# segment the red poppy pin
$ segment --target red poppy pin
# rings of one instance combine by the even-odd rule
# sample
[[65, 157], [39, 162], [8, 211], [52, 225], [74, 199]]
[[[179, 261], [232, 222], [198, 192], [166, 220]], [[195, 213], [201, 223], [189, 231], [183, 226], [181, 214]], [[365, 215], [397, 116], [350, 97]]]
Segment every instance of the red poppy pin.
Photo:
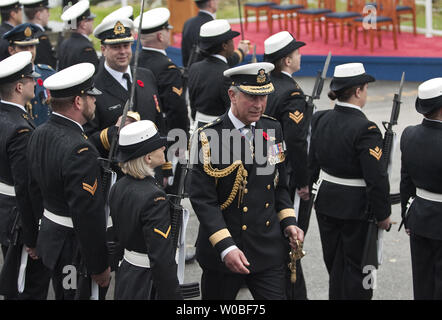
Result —
[[39, 79], [38, 77], [37, 82], [40, 86], [43, 86], [43, 80], [40, 78]]
[[144, 84], [141, 80], [137, 80], [138, 85], [143, 88], [144, 86]]
[[263, 131], [263, 135], [264, 139], [268, 141], [269, 138], [267, 133]]

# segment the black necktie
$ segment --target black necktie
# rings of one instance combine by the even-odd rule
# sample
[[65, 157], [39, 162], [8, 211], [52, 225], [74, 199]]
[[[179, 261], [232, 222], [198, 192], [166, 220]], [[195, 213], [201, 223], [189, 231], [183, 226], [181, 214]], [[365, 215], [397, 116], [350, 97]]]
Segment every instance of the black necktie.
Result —
[[127, 84], [127, 91], [130, 91], [131, 89], [131, 79], [129, 73], [125, 73], [124, 72], [123, 77], [126, 80]]

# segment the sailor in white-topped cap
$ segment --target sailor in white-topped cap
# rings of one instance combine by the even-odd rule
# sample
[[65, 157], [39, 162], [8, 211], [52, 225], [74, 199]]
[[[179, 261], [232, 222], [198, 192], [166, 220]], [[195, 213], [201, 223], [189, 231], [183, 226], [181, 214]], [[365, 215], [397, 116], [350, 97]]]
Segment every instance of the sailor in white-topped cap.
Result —
[[[297, 213], [298, 225], [306, 234], [310, 218], [308, 210], [309, 199], [311, 186], [308, 174], [307, 152], [308, 146], [308, 138], [311, 116], [310, 110], [307, 105], [306, 98], [303, 91], [292, 75], [301, 69], [301, 58], [300, 47], [306, 46], [304, 42], [298, 41], [287, 31], [282, 31], [271, 36], [264, 41], [265, 54], [263, 59], [274, 64], [275, 68], [271, 73], [272, 82], [276, 91], [269, 96], [265, 113], [270, 116], [275, 117], [282, 124], [287, 150], [287, 171], [289, 175], [290, 194], [295, 204], [299, 203], [299, 208], [294, 208]], [[307, 300], [306, 288], [300, 260], [298, 260], [296, 269], [297, 279], [295, 284], [289, 283], [287, 293], [289, 299], [298, 300]]]
[[[0, 3], [1, 24], [0, 27], [0, 37], [2, 37], [6, 32], [10, 30], [14, 27], [22, 23], [22, 9], [21, 5], [18, 0], [2, 0]], [[0, 39], [0, 60], [2, 60], [9, 56], [8, 49], [8, 44], [6, 40]]]
[[442, 237], [440, 231], [442, 227], [442, 182], [440, 178], [442, 173], [442, 149], [441, 145], [442, 137], [442, 77], [428, 80], [419, 85], [416, 101], [416, 110], [425, 117], [420, 124], [408, 127], [402, 132], [400, 145], [402, 158], [400, 190], [401, 194], [402, 215], [406, 231], [410, 238], [410, 246], [412, 266], [414, 300], [442, 300], [442, 271], [440, 267], [442, 260]]
[[[390, 219], [391, 209], [389, 197], [389, 183], [387, 171], [382, 162], [383, 137], [376, 123], [368, 120], [362, 110], [367, 101], [368, 83], [375, 81], [374, 77], [366, 73], [362, 63], [350, 63], [336, 66], [330, 88], [329, 97], [333, 100], [337, 100], [333, 109], [316, 112], [312, 118], [312, 131], [309, 155], [309, 164], [314, 182], [319, 178], [320, 187], [316, 197], [315, 206], [321, 238], [324, 259], [330, 278], [329, 299], [371, 299], [373, 292], [371, 288], [364, 288], [363, 282], [368, 273], [363, 271], [363, 253], [370, 219], [373, 215], [379, 229], [389, 229], [391, 225]], [[369, 214], [366, 208], [370, 208]]]
[[112, 20], [124, 19], [125, 18], [133, 20], [134, 19], [133, 12], [133, 7], [128, 5], [129, 6], [124, 6], [112, 12], [102, 19], [101, 23], [106, 22]]
[[50, 17], [49, 4], [48, 0], [20, 0], [20, 2], [23, 6], [25, 15], [27, 17], [27, 21], [36, 25], [39, 29], [36, 35], [36, 37], [40, 40], [36, 47], [36, 53], [35, 64], [42, 64], [51, 66], [55, 71], [56, 67], [56, 58], [54, 48], [53, 48], [46, 31], [51, 31], [48, 27], [48, 22]]
[[89, 4], [89, 0], [81, 0], [64, 11], [61, 18], [72, 31], [70, 38], [63, 40], [59, 47], [58, 58], [58, 70], [61, 70], [75, 64], [86, 62], [92, 63], [97, 69], [99, 62], [97, 55], [88, 35], [92, 34], [95, 15], [90, 12]]
[[222, 75], [225, 70], [236, 65], [242, 61], [248, 51], [248, 46], [246, 42], [240, 43], [238, 50], [235, 50], [233, 39], [241, 34], [232, 30], [228, 21], [223, 19], [218, 19], [207, 22], [201, 26], [198, 46], [206, 59], [192, 64], [189, 70], [188, 83], [190, 104], [192, 111], [192, 117], [195, 119], [196, 127], [212, 121], [217, 117], [225, 113], [230, 104], [227, 92], [229, 84]]
[[[189, 122], [185, 97], [184, 84], [181, 72], [178, 68], [167, 55], [166, 50], [170, 43], [170, 39], [171, 35], [169, 31], [172, 27], [169, 24], [170, 11], [166, 8], [156, 8], [143, 13], [143, 23], [139, 35], [142, 47], [139, 57], [138, 65], [152, 71], [155, 76], [158, 86], [161, 102], [165, 109], [167, 120], [167, 131], [178, 128], [188, 132], [189, 128]], [[139, 22], [134, 22], [136, 27]]]
[[[290, 244], [294, 247], [297, 240], [303, 241], [303, 232], [296, 225], [296, 217], [288, 191], [282, 131], [279, 121], [263, 114], [266, 106], [267, 95], [274, 91], [268, 73], [275, 67], [270, 63], [254, 63], [226, 70], [224, 74], [229, 80], [231, 86], [228, 93], [231, 102], [230, 109], [213, 122], [202, 127], [198, 131], [200, 146], [197, 154], [203, 154], [194, 166], [191, 176], [190, 200], [200, 223], [196, 253], [196, 257], [203, 270], [201, 285], [203, 299], [234, 299], [242, 285], [246, 284], [255, 299], [286, 299], [285, 269]], [[234, 137], [228, 141], [222, 141], [226, 134]], [[268, 151], [264, 157], [260, 154], [262, 150]]]
[[125, 176], [118, 180], [112, 187], [109, 198], [109, 204], [114, 227], [118, 238], [124, 250], [124, 258], [119, 267], [115, 287], [115, 300], [150, 300], [154, 299], [167, 300], [182, 299], [177, 276], [177, 268], [171, 233], [170, 211], [168, 198], [164, 190], [157, 182], [154, 176], [154, 168], [162, 166], [165, 162], [165, 147], [167, 143], [167, 138], [161, 136], [153, 122], [148, 120], [142, 120], [121, 128], [117, 158]]
[[[88, 275], [101, 287], [108, 287], [110, 277], [106, 239], [106, 225], [100, 165], [97, 160], [99, 154], [84, 132], [82, 125], [94, 117], [95, 103], [95, 96], [100, 94], [99, 90], [95, 89], [93, 83], [94, 66], [89, 63], [81, 63], [62, 70], [47, 78], [44, 82], [45, 87], [50, 90], [51, 98], [50, 103], [53, 111], [48, 121], [36, 129], [28, 144], [28, 158], [32, 164], [31, 171], [31, 192], [36, 208], [42, 208], [41, 226], [38, 232], [37, 249], [45, 266], [51, 270], [56, 299], [73, 299], [76, 293], [83, 299], [83, 292], [63, 286], [65, 274], [62, 269], [73, 262], [78, 248], [83, 262]], [[44, 211], [41, 202], [37, 195], [41, 195], [44, 205]], [[37, 234], [38, 225], [34, 226]]]
[[[28, 190], [29, 178], [27, 173], [28, 163], [26, 153], [26, 148], [31, 135], [35, 128], [33, 121], [24, 106], [29, 101], [34, 97], [34, 78], [40, 76], [33, 71], [32, 54], [26, 51], [15, 54], [5, 59], [0, 62], [0, 94], [2, 98], [0, 102], [0, 169], [0, 242], [4, 260], [8, 257], [3, 266], [2, 275], [12, 280], [12, 287], [3, 282], [0, 291], [6, 299], [35, 300], [45, 300], [47, 296], [50, 277], [48, 271], [44, 267], [41, 260], [36, 260], [37, 256], [35, 250], [36, 233], [31, 232], [34, 215], [38, 217], [39, 211], [32, 205]], [[24, 286], [19, 294], [17, 284], [17, 278], [16, 261], [21, 261], [22, 252], [26, 255], [27, 263]], [[14, 235], [10, 235], [15, 219], [18, 219], [21, 231], [17, 243], [13, 243]], [[31, 255], [28, 259], [26, 251]]]

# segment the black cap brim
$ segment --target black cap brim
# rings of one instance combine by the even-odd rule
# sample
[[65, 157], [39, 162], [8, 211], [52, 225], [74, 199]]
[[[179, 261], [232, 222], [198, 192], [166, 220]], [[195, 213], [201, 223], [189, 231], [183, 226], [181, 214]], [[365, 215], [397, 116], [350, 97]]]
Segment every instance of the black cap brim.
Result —
[[418, 112], [425, 115], [437, 110], [438, 109], [442, 107], [442, 96], [432, 98], [428, 99], [424, 99], [416, 98], [415, 107], [417, 112]]
[[330, 85], [330, 90], [335, 91], [339, 91], [344, 89], [353, 87], [367, 83], [374, 82], [375, 78], [372, 76], [368, 74], [364, 73], [356, 76], [348, 77], [334, 77], [331, 82]]
[[264, 61], [269, 62], [274, 62], [282, 58], [287, 56], [293, 52], [294, 51], [306, 45], [305, 43], [300, 41], [296, 41], [294, 38], [288, 45], [281, 49], [271, 54], [264, 54]]
[[127, 146], [118, 146], [118, 150], [116, 156], [116, 162], [126, 162], [138, 158], [167, 145], [167, 138], [161, 136], [157, 133], [154, 137], [136, 144]]
[[240, 33], [236, 31], [230, 30], [229, 31], [223, 34], [211, 37], [199, 37], [199, 45], [200, 49], [204, 50], [208, 50], [210, 48], [232, 39], [240, 35]]

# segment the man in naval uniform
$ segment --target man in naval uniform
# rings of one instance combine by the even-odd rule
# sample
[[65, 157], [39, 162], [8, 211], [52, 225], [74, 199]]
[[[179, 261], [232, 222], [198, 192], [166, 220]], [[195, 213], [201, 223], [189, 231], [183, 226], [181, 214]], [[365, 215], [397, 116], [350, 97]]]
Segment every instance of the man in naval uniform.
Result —
[[324, 260], [329, 274], [329, 299], [372, 299], [373, 288], [362, 285], [367, 274], [362, 263], [365, 242], [369, 225], [369, 219], [375, 219], [379, 229], [389, 229], [391, 225], [390, 221], [391, 207], [389, 199], [389, 185], [388, 174], [381, 161], [383, 141], [381, 132], [375, 123], [368, 120], [362, 110], [367, 100], [368, 83], [375, 81], [373, 77], [365, 72], [364, 66], [360, 63], [350, 63], [336, 66], [330, 88], [329, 97], [333, 100], [337, 100], [333, 109], [316, 112], [312, 118], [312, 132], [309, 156], [309, 164], [315, 180], [319, 177], [315, 207], [321, 239]]
[[[173, 129], [178, 128], [183, 130], [187, 133], [189, 129], [189, 122], [187, 114], [187, 109], [183, 87], [183, 79], [180, 71], [170, 58], [168, 58], [165, 50], [170, 44], [170, 34], [169, 30], [173, 27], [167, 22], [170, 16], [170, 11], [166, 8], [156, 8], [143, 13], [143, 22], [139, 36], [142, 46], [142, 50], [139, 55], [138, 66], [151, 70], [155, 76], [161, 103], [166, 114], [167, 126], [167, 132]], [[133, 23], [137, 26], [137, 22]]]
[[37, 64], [48, 65], [55, 70], [57, 61], [54, 49], [46, 32], [51, 30], [47, 27], [50, 15], [48, 0], [22, 0], [19, 2], [23, 5], [25, 16], [27, 17], [27, 21], [37, 26], [38, 30], [36, 36], [38, 38], [39, 42], [36, 47], [36, 55], [34, 63]]
[[[8, 31], [14, 27], [22, 23], [22, 10], [21, 5], [18, 0], [6, 0], [0, 2], [0, 8], [1, 20], [2, 22], [0, 26], [0, 37]], [[8, 42], [3, 39], [0, 39], [0, 60], [2, 60], [9, 56], [8, 49]]]
[[[271, 73], [271, 77], [275, 90], [268, 98], [265, 114], [276, 118], [281, 123], [287, 148], [287, 156], [286, 162], [289, 181], [291, 200], [295, 199], [295, 192], [305, 206], [299, 206], [297, 219], [298, 225], [306, 235], [309, 217], [305, 217], [305, 210], [301, 213], [300, 209], [308, 207], [309, 194], [307, 164], [307, 152], [308, 144], [307, 139], [310, 122], [307, 118], [307, 105], [305, 95], [297, 82], [293, 79], [292, 74], [299, 70], [301, 66], [301, 56], [299, 49], [306, 44], [300, 41], [296, 41], [288, 31], [282, 31], [267, 38], [264, 42], [265, 49], [264, 60], [274, 64], [275, 68]], [[289, 286], [288, 295], [289, 299], [307, 299], [306, 287], [300, 260], [298, 260], [296, 269], [297, 275], [297, 282]], [[287, 281], [290, 282], [290, 273]]]
[[[105, 59], [103, 66], [94, 78], [95, 85], [103, 94], [97, 97], [96, 106], [96, 118], [88, 124], [87, 132], [92, 133], [99, 132], [101, 142], [104, 149], [109, 151], [114, 131], [118, 129], [115, 125], [122, 114], [126, 102], [130, 97], [133, 79], [134, 69], [129, 66], [132, 57], [131, 44], [134, 40], [132, 35], [133, 23], [131, 19], [107, 20], [94, 29], [94, 36], [101, 40], [101, 50]], [[138, 112], [141, 120], [151, 120], [156, 124], [162, 135], [166, 135], [165, 119], [155, 78], [151, 71], [143, 68], [137, 68], [133, 111]], [[163, 166], [165, 176], [171, 175], [172, 166], [170, 162]]]
[[[33, 71], [32, 64], [32, 54], [28, 52], [21, 52], [0, 61], [0, 94], [2, 98], [0, 105], [0, 207], [0, 240], [4, 259], [11, 242], [10, 234], [14, 221], [19, 213], [18, 223], [22, 228], [21, 236], [18, 245], [25, 243], [24, 249], [30, 254], [30, 258], [26, 258], [27, 262], [24, 291], [19, 294], [16, 286], [15, 290], [17, 295], [6, 296], [7, 299], [15, 298], [22, 299], [39, 299], [43, 300], [47, 298], [49, 282], [49, 273], [35, 253], [35, 243], [34, 235], [28, 227], [28, 218], [34, 219], [32, 213], [36, 210], [32, 205], [28, 188], [29, 179], [27, 170], [29, 163], [26, 156], [26, 147], [35, 126], [24, 106], [34, 95], [34, 78], [40, 76]], [[16, 276], [15, 272], [10, 276]], [[39, 220], [36, 218], [35, 223]]]
[[58, 60], [57, 71], [79, 63], [86, 62], [92, 63], [98, 72], [97, 68], [99, 64], [98, 57], [88, 36], [93, 32], [93, 23], [95, 15], [90, 12], [89, 5], [89, 1], [85, 0], [77, 3], [62, 13], [61, 18], [73, 30], [70, 38], [63, 40], [59, 46], [57, 54]]
[[[232, 30], [227, 20], [220, 19], [208, 22], [201, 26], [199, 40], [199, 45], [205, 57], [205, 59], [192, 65], [189, 71], [189, 76], [188, 83], [190, 104], [192, 111], [192, 116], [195, 120], [197, 128], [204, 124], [211, 122], [227, 111], [230, 105], [229, 97], [227, 92], [231, 82], [222, 73], [231, 66], [240, 63], [247, 52], [242, 49], [238, 49], [239, 55], [234, 55], [235, 49], [233, 39], [241, 34]], [[233, 63], [228, 63], [229, 58], [234, 59]]]
[[442, 173], [442, 164], [440, 160], [442, 156], [442, 78], [435, 78], [422, 83], [418, 88], [418, 96], [416, 100], [416, 110], [425, 117], [420, 125], [406, 127], [401, 136], [401, 149], [402, 159], [400, 188], [402, 208], [402, 215], [405, 220], [405, 228], [410, 237], [410, 245], [412, 268], [414, 300], [442, 300], [442, 271], [441, 267], [442, 259], [442, 236], [440, 231], [442, 226], [442, 182], [440, 178]]
[[[55, 72], [49, 65], [39, 64], [34, 65], [34, 70], [41, 75], [36, 79], [35, 92], [35, 97], [26, 103], [26, 108], [29, 114], [34, 121], [35, 125], [38, 126], [47, 121], [50, 114], [50, 108], [48, 104], [48, 93], [46, 89], [43, 85], [44, 80]], [[38, 33], [38, 27], [29, 23], [25, 23], [15, 27], [4, 35], [3, 38], [9, 41], [9, 53], [12, 55], [18, 52], [24, 51], [28, 51], [32, 53], [32, 60], [33, 64], [36, 56], [36, 46], [39, 42], [39, 40], [36, 36]]]
[[[104, 205], [104, 194], [102, 190], [101, 171], [97, 159], [99, 155], [96, 149], [89, 141], [81, 126], [94, 117], [95, 105], [95, 96], [101, 92], [93, 87], [93, 76], [95, 67], [90, 62], [69, 67], [47, 78], [44, 83], [45, 87], [50, 90], [52, 113], [48, 121], [36, 129], [30, 139], [28, 147], [28, 157], [30, 165], [30, 194], [36, 206], [40, 205], [40, 209], [43, 215], [38, 233], [37, 246], [37, 253], [42, 258], [44, 265], [52, 271], [52, 278], [56, 299], [74, 299], [77, 288], [71, 284], [75, 281], [66, 281], [67, 271], [73, 278], [81, 272], [91, 277], [93, 282], [102, 287], [108, 287], [110, 279], [110, 272], [106, 242], [106, 219]], [[75, 273], [71, 268], [68, 272], [66, 266], [72, 266], [75, 261]], [[38, 230], [38, 224], [34, 223], [34, 230]], [[79, 264], [77, 256], [81, 257]]]
[[202, 127], [198, 131], [198, 153], [201, 157], [190, 157], [194, 164], [189, 182], [192, 186], [189, 190], [191, 202], [200, 223], [197, 245], [197, 259], [203, 271], [201, 285], [203, 299], [234, 299], [242, 285], [246, 284], [255, 299], [285, 299], [285, 264], [289, 251], [289, 242], [292, 247], [296, 247], [296, 240], [303, 241], [303, 232], [297, 227], [295, 214], [287, 185], [282, 130], [278, 121], [263, 114], [266, 106], [267, 95], [274, 91], [268, 74], [274, 67], [269, 63], [255, 63], [226, 70], [224, 75], [230, 78], [232, 85], [229, 91], [231, 106], [229, 110], [214, 122]]

